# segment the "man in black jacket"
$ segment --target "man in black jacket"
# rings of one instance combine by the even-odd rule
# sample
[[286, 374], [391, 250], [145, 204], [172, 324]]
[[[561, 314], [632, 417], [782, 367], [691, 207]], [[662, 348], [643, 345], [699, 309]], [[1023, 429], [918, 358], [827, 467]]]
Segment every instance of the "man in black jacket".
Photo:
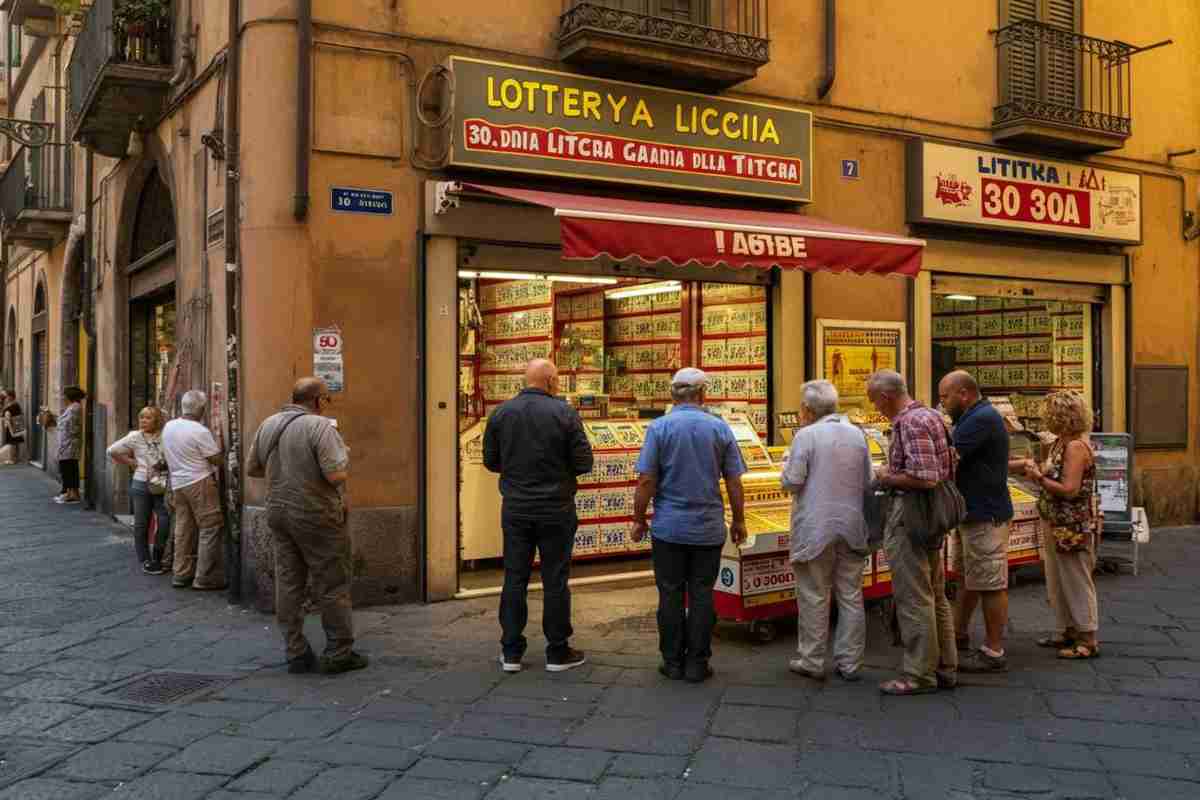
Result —
[[578, 412], [555, 395], [558, 379], [556, 367], [547, 360], [537, 359], [529, 363], [525, 376], [526, 389], [496, 409], [488, 420], [484, 441], [484, 463], [487, 469], [500, 474], [505, 576], [499, 614], [502, 631], [500, 664], [505, 672], [520, 672], [527, 641], [523, 633], [528, 618], [527, 591], [533, 565], [535, 548], [540, 552], [544, 601], [543, 630], [547, 641], [546, 671], [562, 672], [586, 663], [584, 654], [568, 646], [572, 632], [568, 580], [575, 533], [578, 526], [575, 504], [578, 476], [592, 471], [593, 455]]

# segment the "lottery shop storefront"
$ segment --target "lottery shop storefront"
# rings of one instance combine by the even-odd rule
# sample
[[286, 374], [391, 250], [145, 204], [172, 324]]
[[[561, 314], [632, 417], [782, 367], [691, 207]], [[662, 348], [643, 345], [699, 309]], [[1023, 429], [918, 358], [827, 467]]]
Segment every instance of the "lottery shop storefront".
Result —
[[[779, 291], [784, 275], [819, 272], [885, 276], [908, 282], [920, 273], [924, 242], [904, 235], [856, 229], [782, 209], [780, 203], [808, 202], [811, 191], [811, 115], [800, 110], [466, 59], [455, 59], [455, 143], [446, 177], [425, 183], [423, 292], [425, 299], [425, 487], [428, 581], [461, 596], [493, 592], [500, 586], [502, 545], [498, 480], [482, 466], [482, 443], [490, 411], [520, 390], [524, 364], [534, 357], [552, 358], [560, 368], [560, 394], [579, 409], [596, 456], [595, 470], [580, 479], [574, 579], [590, 583], [623, 580], [649, 574], [648, 544], [630, 541], [636, 461], [649, 422], [670, 408], [670, 375], [681, 366], [696, 365], [711, 373], [710, 406], [732, 424], [747, 463], [748, 519], [752, 539], [776, 544], [788, 531], [788, 500], [778, 490], [779, 462], [788, 437], [776, 418], [782, 386], [803, 383], [805, 372], [778, 358], [789, 326], [806, 325], [808, 312]], [[901, 365], [903, 346], [876, 349], [878, 365]]]

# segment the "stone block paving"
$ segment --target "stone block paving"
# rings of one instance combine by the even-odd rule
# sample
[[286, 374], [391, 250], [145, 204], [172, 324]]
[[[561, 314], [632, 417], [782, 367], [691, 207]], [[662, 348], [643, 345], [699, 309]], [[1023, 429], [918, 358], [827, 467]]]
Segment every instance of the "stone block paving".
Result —
[[[170, 589], [169, 579], [141, 575], [127, 530], [92, 513], [48, 502], [56, 487], [32, 469], [0, 467], [0, 800], [279, 800], [539, 800], [727, 800], [953, 800], [1200, 799], [1200, 559], [1200, 528], [1160, 530], [1143, 554], [1142, 575], [1100, 576], [1103, 659], [1068, 664], [1032, 644], [1052, 623], [1038, 571], [1020, 572], [1012, 596], [1009, 674], [963, 677], [959, 690], [914, 698], [881, 697], [874, 684], [890, 675], [900, 657], [872, 613], [865, 681], [816, 684], [787, 672], [796, 626], [784, 621], [778, 641], [762, 645], [737, 625], [718, 626], [713, 681], [701, 686], [670, 683], [656, 673], [653, 587], [575, 592], [575, 645], [588, 651], [588, 665], [558, 676], [545, 673], [539, 653], [540, 595], [531, 597], [530, 654], [522, 674], [502, 675], [496, 667], [495, 599], [361, 610], [355, 614], [360, 648], [373, 658], [369, 670], [339, 677], [287, 675], [274, 621], [216, 595]], [[132, 677], [165, 669], [226, 676], [213, 691], [165, 705], [127, 705], [103, 692]], [[318, 648], [324, 643], [318, 619], [311, 618], [308, 633]]]

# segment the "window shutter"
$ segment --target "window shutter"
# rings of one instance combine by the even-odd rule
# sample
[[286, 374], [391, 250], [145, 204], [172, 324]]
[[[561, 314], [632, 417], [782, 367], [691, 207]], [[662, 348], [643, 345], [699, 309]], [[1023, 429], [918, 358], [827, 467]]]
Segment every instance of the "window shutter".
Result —
[[[1045, 47], [1044, 99], [1049, 103], [1074, 108], [1077, 104], [1079, 57], [1073, 42], [1063, 37], [1061, 47]], [[1079, 0], [1044, 0], [1042, 11], [1042, 21], [1046, 24], [1072, 32], [1077, 31]]]
[[[1034, 41], [1012, 41], [1007, 49], [1007, 67], [1008, 93], [1012, 101], [1035, 101], [1038, 97], [1038, 48]], [[1008, 0], [1008, 16], [1006, 24], [1024, 21], [1038, 21], [1039, 0]]]

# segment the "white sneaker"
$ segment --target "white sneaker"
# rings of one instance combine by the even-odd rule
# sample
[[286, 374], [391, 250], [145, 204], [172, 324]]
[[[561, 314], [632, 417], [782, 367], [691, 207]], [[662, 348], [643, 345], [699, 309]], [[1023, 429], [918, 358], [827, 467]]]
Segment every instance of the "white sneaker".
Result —
[[506, 673], [517, 673], [522, 671], [523, 666], [520, 661], [513, 662], [506, 660], [505, 656], [501, 654], [498, 659], [503, 671]]

